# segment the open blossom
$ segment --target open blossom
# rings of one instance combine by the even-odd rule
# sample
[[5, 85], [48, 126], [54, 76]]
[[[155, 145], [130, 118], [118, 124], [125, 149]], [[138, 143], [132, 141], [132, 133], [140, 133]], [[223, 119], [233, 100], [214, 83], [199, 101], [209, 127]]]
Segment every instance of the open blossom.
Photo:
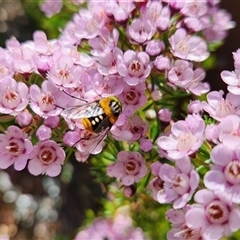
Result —
[[188, 115], [185, 120], [181, 120], [174, 123], [171, 129], [171, 134], [168, 136], [160, 136], [157, 142], [159, 148], [166, 151], [166, 156], [170, 159], [176, 160], [186, 156], [186, 155], [190, 155], [196, 152], [201, 146], [204, 140], [204, 136], [205, 124], [202, 118], [198, 115]]
[[73, 59], [72, 58], [68, 56], [62, 55], [58, 61], [53, 63], [49, 72], [48, 73], [48, 79], [58, 86], [60, 86], [66, 88], [71, 88], [76, 87], [79, 83], [82, 73], [82, 68], [79, 66], [74, 65]]
[[60, 174], [61, 170], [61, 166], [64, 162], [65, 158], [65, 153], [64, 151], [55, 141], [51, 140], [47, 140], [45, 141], [40, 142], [36, 145], [35, 145], [29, 157], [30, 159], [28, 166], [28, 168], [29, 172], [35, 176], [42, 174], [45, 174], [51, 177], [54, 177]]
[[201, 38], [197, 36], [195, 36], [187, 35], [186, 29], [180, 28], [169, 38], [169, 41], [171, 46], [171, 50], [174, 56], [183, 59], [192, 61], [199, 62], [203, 61], [207, 59], [209, 55], [209, 53], [207, 50], [207, 45], [205, 41]]
[[12, 77], [14, 73], [13, 68], [13, 60], [10, 54], [7, 53], [4, 49], [0, 47], [0, 83], [2, 78], [3, 80], [6, 77]]
[[207, 102], [205, 101], [202, 102], [202, 106], [205, 111], [212, 117], [217, 120], [220, 121], [226, 116], [231, 114], [235, 114], [240, 115], [240, 98], [234, 94], [230, 93], [227, 94], [225, 100], [223, 97], [224, 92], [222, 91], [213, 91], [207, 94]]
[[16, 82], [14, 78], [9, 77], [5, 77], [0, 83], [0, 113], [15, 115], [16, 115], [23, 111], [26, 107], [28, 103], [29, 94], [28, 91], [28, 87], [22, 82]]
[[176, 60], [169, 69], [168, 74], [167, 72], [167, 77], [171, 84], [173, 84], [179, 87], [191, 92], [196, 95], [201, 95], [208, 92], [210, 89], [209, 84], [200, 82], [205, 78], [205, 71], [201, 68], [193, 69], [193, 65], [191, 62], [184, 60]]
[[137, 110], [147, 102], [147, 98], [144, 92], [145, 90], [145, 84], [143, 83], [138, 84], [135, 86], [131, 86], [126, 83], [123, 83], [123, 91], [118, 97], [121, 102], [123, 106], [123, 114], [127, 115], [125, 116], [130, 116]]
[[130, 86], [135, 86], [140, 83], [145, 82], [146, 79], [149, 75], [151, 71], [151, 67], [149, 63], [150, 60], [149, 55], [144, 52], [136, 52], [132, 50], [127, 50], [123, 55], [123, 57], [122, 57], [118, 55], [117, 68], [118, 72]]
[[157, 200], [161, 203], [173, 203], [173, 208], [178, 209], [184, 207], [191, 198], [197, 188], [199, 184], [199, 177], [198, 173], [194, 170], [193, 165], [191, 165], [189, 158], [185, 157], [176, 161], [176, 168], [168, 164], [163, 164], [160, 169], [159, 174], [160, 179], [163, 181], [163, 189], [159, 190], [157, 196]]
[[240, 166], [240, 152], [239, 148], [230, 149], [223, 144], [219, 144], [212, 149], [211, 155], [211, 159], [213, 163], [211, 167], [211, 170], [207, 172], [204, 176], [204, 183], [207, 188], [222, 194], [229, 198], [232, 202], [240, 204], [240, 175], [238, 170]]
[[166, 220], [168, 220], [171, 224], [172, 229], [167, 233], [167, 239], [170, 240], [183, 240], [181, 239], [188, 240], [198, 240], [202, 239], [201, 236], [201, 228], [194, 229], [189, 227], [186, 225], [185, 216], [186, 212], [190, 209], [190, 206], [188, 205], [182, 209], [168, 209], [165, 215]]
[[5, 169], [12, 165], [13, 163], [15, 170], [19, 171], [25, 168], [28, 158], [29, 160], [29, 155], [31, 152], [33, 148], [32, 144], [28, 137], [25, 133], [23, 133], [21, 129], [15, 126], [10, 126], [4, 134], [0, 134], [0, 167], [1, 169]]
[[156, 31], [150, 23], [150, 22], [139, 19], [134, 19], [132, 23], [128, 26], [127, 30], [127, 34], [131, 42], [137, 44], [142, 44], [151, 40]]
[[141, 16], [144, 21], [146, 21], [150, 22], [150, 23], [154, 29], [162, 30], [163, 31], [167, 30], [170, 24], [170, 10], [168, 7], [168, 6], [163, 7], [162, 3], [159, 1], [148, 1], [146, 5], [144, 5], [141, 9]]
[[216, 239], [220, 239], [224, 236], [228, 236], [240, 229], [240, 210], [238, 206], [230, 201], [219, 194], [215, 194], [211, 191], [206, 189], [202, 189], [197, 192], [194, 197], [195, 203], [191, 207], [186, 213], [185, 218], [186, 224], [189, 228], [196, 229], [201, 228], [201, 235], [203, 239], [208, 240]]
[[42, 117], [56, 116], [60, 114], [62, 110], [62, 109], [57, 106], [63, 106], [66, 100], [67, 95], [61, 92], [52, 82], [48, 81], [44, 81], [42, 84], [42, 88], [41, 89], [36, 85], [32, 85], [30, 88], [30, 94], [31, 98], [30, 105], [33, 111]]
[[117, 162], [112, 164], [107, 167], [107, 174], [112, 177], [120, 178], [121, 181], [123, 185], [128, 186], [132, 185], [135, 182], [139, 182], [141, 178], [145, 176], [147, 172], [147, 168], [145, 164], [145, 161], [139, 152], [132, 152], [122, 151], [118, 153], [117, 157], [118, 161]]

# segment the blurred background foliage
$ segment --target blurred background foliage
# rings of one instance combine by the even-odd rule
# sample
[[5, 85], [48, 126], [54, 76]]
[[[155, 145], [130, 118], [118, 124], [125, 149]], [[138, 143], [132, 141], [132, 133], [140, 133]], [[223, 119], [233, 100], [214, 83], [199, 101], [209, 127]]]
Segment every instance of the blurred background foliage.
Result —
[[[169, 228], [169, 224], [164, 219], [164, 214], [168, 206], [166, 205], [162, 206], [143, 193], [141, 187], [132, 198], [125, 198], [118, 186], [111, 186], [108, 193], [106, 193], [107, 186], [100, 181], [96, 181], [97, 176], [92, 176], [91, 172], [96, 174], [97, 172], [93, 170], [97, 160], [101, 165], [101, 154], [94, 162], [89, 159], [88, 163], [83, 164], [78, 162], [73, 158], [64, 166], [61, 176], [57, 178], [51, 178], [44, 176], [32, 177], [27, 170], [16, 172], [12, 167], [4, 171], [0, 171], [0, 240], [7, 234], [14, 240], [32, 239], [37, 240], [47, 240], [51, 239], [60, 240], [64, 240], [73, 239], [78, 230], [81, 225], [90, 223], [94, 217], [99, 215], [108, 217], [112, 216], [117, 208], [123, 206], [129, 206], [135, 225], [142, 227], [144, 231], [148, 233], [150, 239], [164, 239]], [[39, 9], [40, 0], [0, 0], [0, 46], [4, 47], [5, 41], [13, 35], [21, 42], [27, 41], [32, 39], [32, 33], [36, 30], [43, 30], [47, 35], [49, 39], [57, 38], [64, 26], [78, 10], [78, 6], [71, 4], [66, 0], [60, 13], [48, 19]], [[226, 90], [226, 87], [220, 78], [220, 72], [225, 69], [232, 70], [233, 68], [232, 52], [237, 50], [240, 46], [239, 25], [235, 29], [231, 30], [225, 44], [213, 55], [216, 60], [214, 68], [209, 70], [207, 76], [207, 80], [211, 85], [213, 90], [220, 89]], [[233, 20], [240, 24], [240, 17], [239, 13], [240, 5], [240, 1], [228, 1], [226, 0], [221, 3], [222, 8], [227, 9], [233, 16]], [[232, 240], [240, 238], [237, 237], [231, 237]]]

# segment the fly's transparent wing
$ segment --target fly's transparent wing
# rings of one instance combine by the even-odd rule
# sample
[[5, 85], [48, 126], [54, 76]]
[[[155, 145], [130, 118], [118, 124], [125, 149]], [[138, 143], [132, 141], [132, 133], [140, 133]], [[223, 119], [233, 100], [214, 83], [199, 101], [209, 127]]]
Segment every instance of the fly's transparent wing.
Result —
[[99, 102], [100, 101], [95, 101], [97, 102], [94, 102], [86, 104], [79, 106], [75, 106], [64, 109], [61, 114], [62, 117], [75, 120], [77, 119], [84, 118], [88, 118], [98, 116], [104, 113], [102, 108], [100, 107]]
[[90, 137], [88, 138], [84, 138], [80, 139], [78, 143], [76, 145], [77, 150], [83, 153], [96, 154], [97, 154], [102, 151], [102, 144], [101, 144], [104, 139], [107, 135], [110, 129], [110, 127], [108, 127], [98, 134], [94, 134]]

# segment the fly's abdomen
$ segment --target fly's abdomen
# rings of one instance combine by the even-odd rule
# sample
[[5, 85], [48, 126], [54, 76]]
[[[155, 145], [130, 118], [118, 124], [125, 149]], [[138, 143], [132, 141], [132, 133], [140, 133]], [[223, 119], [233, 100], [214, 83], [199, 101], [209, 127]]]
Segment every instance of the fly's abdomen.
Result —
[[96, 133], [100, 133], [107, 128], [110, 128], [112, 125], [108, 119], [106, 115], [107, 114], [101, 114], [101, 115], [93, 117], [85, 118], [82, 119], [82, 123], [84, 127], [87, 131]]

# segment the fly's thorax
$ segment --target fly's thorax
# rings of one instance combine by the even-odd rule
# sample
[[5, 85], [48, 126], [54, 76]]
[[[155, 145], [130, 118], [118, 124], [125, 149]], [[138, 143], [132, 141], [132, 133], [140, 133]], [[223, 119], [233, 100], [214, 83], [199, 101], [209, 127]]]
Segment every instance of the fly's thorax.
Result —
[[119, 116], [122, 112], [122, 105], [119, 100], [115, 97], [111, 96], [113, 97], [110, 97], [104, 98], [99, 101], [99, 103], [102, 108], [108, 119], [112, 126], [115, 122], [116, 122]]

